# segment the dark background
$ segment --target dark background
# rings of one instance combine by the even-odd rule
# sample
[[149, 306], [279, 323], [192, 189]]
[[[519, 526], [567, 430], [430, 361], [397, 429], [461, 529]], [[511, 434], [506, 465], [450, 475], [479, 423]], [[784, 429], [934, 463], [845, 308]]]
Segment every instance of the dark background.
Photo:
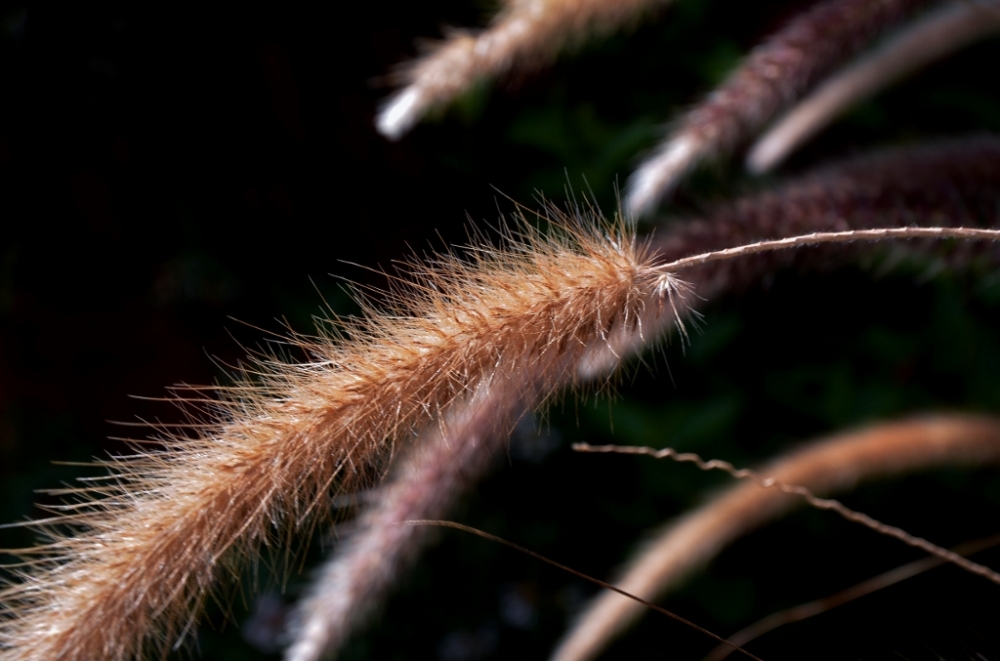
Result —
[[[394, 259], [464, 240], [468, 221], [481, 228], [537, 192], [560, 201], [567, 181], [579, 191], [589, 185], [605, 211], [615, 208], [615, 189], [672, 115], [713, 86], [747, 49], [806, 3], [686, 0], [627, 34], [600, 41], [534, 75], [479, 88], [396, 144], [385, 142], [371, 127], [388, 70], [415, 53], [415, 38], [440, 36], [442, 25], [479, 26], [491, 9], [485, 2], [397, 2], [303, 8], [287, 3], [231, 11], [175, 3], [162, 8], [85, 4], [66, 10], [7, 5], [0, 17], [0, 520], [13, 521], [32, 514], [37, 490], [72, 480], [82, 469], [50, 464], [124, 451], [114, 420], [171, 419], [172, 407], [128, 397], [162, 395], [167, 384], [225, 381], [223, 369], [285, 325], [308, 332], [324, 298], [340, 313], [353, 311], [341, 279], [378, 285], [381, 277], [355, 265], [390, 268]], [[568, 444], [579, 441], [668, 445], [746, 464], [832, 430], [916, 411], [1000, 411], [1000, 278], [995, 274], [935, 274], [913, 268], [878, 275], [851, 269], [820, 275], [781, 274], [737, 299], [708, 302], [702, 329], [684, 353], [677, 342], [627, 373], [613, 398], [566, 399], [550, 411], [540, 439], [516, 439], [505, 468], [480, 488], [456, 517], [599, 577], [606, 577], [649, 528], [695, 504], [727, 479], [647, 459], [574, 455]], [[449, 530], [402, 585], [378, 622], [352, 644], [344, 658], [544, 659], [591, 586], [493, 543]], [[916, 552], [824, 513], [807, 511], [746, 538], [664, 604], [723, 636], [778, 608], [825, 595], [920, 556]], [[1000, 652], [998, 587], [948, 567], [763, 639], [750, 648], [764, 658], [996, 658]], [[973, 47], [859, 108], [796, 156], [786, 172], [883, 144], [1000, 128], [1000, 96], [994, 82], [1000, 43]], [[984, 470], [947, 472], [866, 488], [847, 498], [850, 505], [947, 546], [998, 531], [1000, 479]], [[268, 609], [291, 604], [305, 579], [294, 575], [286, 592], [236, 598], [229, 621], [214, 607], [198, 635], [196, 657], [218, 659], [271, 659]], [[609, 652], [608, 658], [700, 658], [713, 644], [697, 634], [652, 614]], [[677, 198], [674, 214], [756, 187], [735, 165], [700, 173]], [[1, 530], [0, 546], [30, 543], [24, 530]], [[999, 552], [978, 559], [1000, 567]], [[314, 541], [308, 562], [322, 557]]]

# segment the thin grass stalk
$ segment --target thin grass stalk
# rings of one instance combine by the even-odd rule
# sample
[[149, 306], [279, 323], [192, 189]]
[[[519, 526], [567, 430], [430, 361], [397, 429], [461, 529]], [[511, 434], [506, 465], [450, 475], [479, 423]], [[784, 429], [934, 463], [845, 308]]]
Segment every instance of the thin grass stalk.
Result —
[[[996, 419], [966, 416], [940, 416], [874, 426], [840, 435], [803, 447], [761, 469], [760, 473], [782, 483], [807, 487], [811, 492], [827, 494], [849, 489], [861, 482], [948, 465], [980, 465], [1000, 461], [1000, 423]], [[617, 586], [644, 599], [654, 600], [715, 557], [722, 549], [746, 533], [782, 515], [804, 502], [799, 496], [745, 482], [731, 488], [654, 536], [618, 575]], [[616, 594], [601, 594], [591, 603], [553, 653], [553, 661], [580, 661], [596, 657], [607, 644], [643, 614], [643, 609]]]
[[[421, 445], [440, 449], [414, 455], [402, 464], [399, 476], [386, 487], [386, 494], [406, 494], [399, 497], [388, 495], [364, 513], [362, 532], [351, 541], [346, 550], [332, 557], [310, 599], [301, 607], [298, 639], [288, 658], [293, 661], [306, 661], [316, 658], [321, 649], [335, 649], [358, 620], [357, 616], [382, 599], [400, 569], [411, 562], [421, 539], [416, 532], [408, 534], [393, 527], [403, 518], [421, 519], [436, 518], [448, 511], [448, 503], [456, 502], [471, 482], [465, 467], [468, 459], [456, 460], [461, 452], [482, 457], [496, 451], [494, 446], [483, 445], [482, 422], [474, 422], [472, 431], [459, 426], [458, 431], [447, 435], [435, 429]], [[657, 268], [668, 274], [684, 269], [753, 256], [758, 259], [762, 253], [798, 248], [815, 243], [910, 238], [950, 238], [1000, 240], [1000, 231], [962, 228], [924, 228], [916, 227], [817, 233], [725, 249], [659, 264]], [[587, 352], [586, 364], [577, 370], [582, 376], [592, 376], [614, 369], [621, 359], [654, 337], [655, 319], [644, 325], [638, 325], [635, 332], [606, 337], [594, 345], [595, 353]], [[532, 362], [518, 370], [524, 392], [532, 392], [539, 370], [552, 371], [549, 367]], [[678, 323], [688, 312], [687, 299], [675, 296], [668, 302], [678, 306], [670, 315], [660, 315], [660, 322], [673, 320]], [[459, 408], [458, 415], [476, 421], [488, 412], [476, 412], [477, 403], [471, 412]], [[506, 411], [502, 394], [501, 399], [492, 403], [488, 410]], [[893, 532], [912, 543], [913, 537], [881, 525], [881, 532]], [[494, 443], [504, 441], [506, 436], [497, 434], [493, 439]], [[333, 640], [327, 648], [316, 640]], [[480, 448], [476, 450], [465, 447], [470, 444]], [[646, 327], [646, 336], [638, 330]]]
[[593, 446], [588, 444], [574, 444], [573, 449], [580, 452], [626, 454], [651, 456], [658, 459], [667, 458], [680, 463], [692, 463], [705, 472], [719, 470], [736, 479], [750, 481], [765, 489], [773, 489], [785, 494], [801, 497], [806, 504], [817, 509], [832, 511], [849, 521], [862, 525], [879, 534], [895, 538], [906, 544], [924, 551], [937, 559], [951, 563], [971, 573], [986, 579], [1000, 586], [1000, 573], [964, 558], [960, 555], [907, 532], [897, 527], [891, 526], [850, 508], [836, 500], [817, 496], [813, 490], [802, 485], [790, 484], [772, 476], [747, 468], [737, 468], [728, 461], [717, 459], [706, 460], [697, 454], [689, 452], [679, 452], [672, 448], [659, 449], [647, 447], [612, 445]]
[[[134, 456], [107, 461], [112, 479], [74, 491], [77, 500], [34, 527], [50, 534], [51, 544], [19, 552], [28, 565], [16, 570], [22, 576], [1, 593], [0, 659], [127, 659], [146, 652], [162, 655], [188, 633], [212, 584], [221, 577], [236, 577], [261, 544], [287, 543], [293, 532], [308, 532], [320, 518], [330, 494], [364, 485], [377, 475], [386, 457], [481, 385], [504, 375], [515, 380], [528, 362], [547, 365], [545, 392], [608, 373], [623, 357], [654, 337], [675, 316], [679, 284], [621, 229], [581, 229], [568, 236], [523, 236], [506, 251], [474, 251], [466, 261], [449, 255], [411, 274], [418, 284], [395, 291], [396, 309], [347, 324], [348, 337], [292, 338], [313, 359], [297, 365], [261, 357], [240, 385], [220, 391], [217, 400], [201, 394], [180, 400], [194, 407], [188, 437], [164, 433], [158, 450], [140, 448]], [[989, 149], [938, 173], [975, 193], [990, 169]], [[725, 262], [689, 270], [699, 287], [712, 282], [703, 269], [717, 273]], [[880, 176], [888, 186], [895, 168], [914, 159], [891, 159]], [[716, 243], [733, 237], [732, 228], [722, 224], [709, 234]], [[660, 260], [666, 261], [671, 248], [661, 243]], [[960, 196], [948, 195], [951, 204], [967, 204]], [[745, 261], [765, 263], [761, 254]], [[948, 162], [924, 158], [920, 164]]]
[[[923, 558], [893, 569], [829, 596], [774, 613], [735, 633], [726, 640], [732, 645], [720, 644], [705, 657], [704, 661], [721, 661], [729, 655], [733, 645], [741, 647], [761, 636], [782, 626], [805, 620], [833, 609], [867, 595], [881, 590], [945, 564], [943, 559], [935, 557]], [[1000, 534], [988, 538], [960, 544], [951, 550], [958, 555], [967, 556], [1000, 544]]]
[[[981, 135], [910, 147], [885, 149], [817, 169], [769, 189], [708, 208], [693, 218], [663, 219], [651, 238], [651, 249], [657, 252], [662, 263], [726, 248], [818, 232], [841, 232], [853, 230], [941, 225], [975, 227], [1000, 227], [1000, 140], [993, 136]], [[858, 250], [870, 252], [872, 247], [860, 244], [854, 248], [812, 248], [802, 251], [769, 253], [752, 259], [734, 260], [686, 270], [683, 277], [693, 285], [699, 296], [710, 299], [754, 285], [766, 274], [796, 266], [817, 269], [829, 268], [857, 259]], [[935, 245], [909, 241], [906, 246], [893, 244], [883, 251], [891, 261], [901, 255], [923, 253], [925, 262], [947, 268], [967, 268], [979, 262], [1000, 262], [1000, 251], [993, 245], [965, 243], [951, 247], [946, 253], [930, 248]]]
[[[911, 147], [886, 149], [818, 169], [768, 190], [708, 208], [693, 218], [667, 218], [658, 223], [648, 242], [660, 265], [695, 255], [819, 232], [842, 232], [883, 228], [920, 227], [941, 223], [979, 227], [1000, 227], [1000, 140], [988, 134]], [[748, 258], [726, 260], [684, 269], [683, 277], [698, 298], [710, 301], [754, 287], [772, 274], [791, 268], [823, 270], [861, 261], [871, 265], [879, 255], [884, 263], [914, 257], [932, 268], [967, 269], [981, 263], [1000, 264], [1000, 247], [994, 242], [960, 242], [944, 251], [936, 242], [907, 241], [905, 245], [893, 243], [876, 247], [867, 242], [764, 252]], [[640, 347], [620, 346], [617, 351], [624, 355]], [[600, 372], [609, 369], [595, 360], [591, 365]]]

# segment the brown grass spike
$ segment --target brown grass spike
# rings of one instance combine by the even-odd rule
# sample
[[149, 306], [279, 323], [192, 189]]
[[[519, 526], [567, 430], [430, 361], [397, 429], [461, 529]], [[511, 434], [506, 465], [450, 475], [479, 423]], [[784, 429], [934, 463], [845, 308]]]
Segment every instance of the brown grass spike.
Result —
[[924, 4], [928, 0], [824, 0], [791, 20], [787, 25], [754, 49], [742, 64], [702, 102], [684, 115], [667, 137], [629, 178], [625, 202], [626, 211], [630, 217], [647, 216], [690, 170], [705, 160], [726, 155], [750, 138], [779, 112], [797, 99], [811, 86], [847, 58], [857, 53], [888, 28]]
[[608, 34], [638, 20], [644, 11], [666, 4], [669, 0], [507, 0], [489, 28], [479, 33], [457, 30], [419, 59], [407, 65], [399, 76], [407, 85], [388, 100], [376, 119], [376, 127], [386, 138], [399, 139], [431, 108], [449, 103], [480, 80], [499, 76], [515, 70], [528, 71], [546, 64], [562, 50], [582, 41], [588, 35]]
[[113, 477], [105, 483], [80, 489], [64, 512], [47, 521], [31, 524], [51, 538], [45, 545], [18, 552], [27, 565], [12, 570], [19, 577], [0, 593], [0, 658], [4, 661], [68, 661], [133, 659], [148, 653], [161, 656], [180, 642], [193, 623], [213, 582], [238, 575], [246, 559], [256, 556], [260, 544], [285, 543], [294, 530], [309, 532], [326, 509], [330, 492], [355, 489], [371, 480], [392, 450], [489, 380], [517, 379], [515, 371], [532, 359], [567, 371], [546, 374], [541, 389], [574, 380], [574, 369], [593, 345], [663, 313], [674, 281], [651, 267], [633, 239], [620, 228], [587, 226], [562, 216], [563, 229], [545, 238], [524, 225], [521, 234], [509, 236], [508, 249], [471, 251], [465, 260], [451, 254], [410, 270], [411, 285], [397, 287], [385, 314], [368, 308], [363, 318], [343, 324], [342, 337], [292, 338], [313, 359], [300, 365], [260, 358], [244, 383], [225, 390], [197, 414], [215, 416], [190, 437], [166, 436], [159, 451], [137, 446], [136, 454], [104, 461]]
[[904, 77], [975, 42], [1000, 32], [1000, 3], [988, 0], [960, 0], [944, 6], [902, 28], [883, 44], [833, 76], [776, 122], [751, 148], [746, 159], [746, 168], [757, 175], [768, 172], [780, 164], [785, 158], [851, 107]]

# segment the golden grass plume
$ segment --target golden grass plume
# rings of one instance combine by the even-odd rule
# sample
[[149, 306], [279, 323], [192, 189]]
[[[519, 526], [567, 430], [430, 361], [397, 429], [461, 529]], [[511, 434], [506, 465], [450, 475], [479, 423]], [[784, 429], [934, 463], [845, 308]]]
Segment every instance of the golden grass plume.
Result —
[[367, 304], [361, 318], [345, 321], [319, 337], [294, 336], [288, 341], [310, 357], [300, 364], [265, 356], [257, 358], [236, 386], [216, 388], [216, 397], [176, 395], [176, 403], [190, 408], [192, 422], [185, 433], [162, 432], [153, 445], [136, 441], [134, 455], [106, 459], [107, 478], [69, 491], [74, 501], [58, 508], [51, 519], [27, 523], [48, 537], [46, 544], [16, 552], [24, 562], [12, 569], [17, 578], [0, 593], [0, 660], [127, 660], [147, 653], [162, 655], [184, 639], [215, 581], [236, 577], [262, 544], [288, 546], [293, 532], [309, 532], [327, 510], [330, 493], [358, 488], [375, 478], [390, 454], [456, 403], [491, 380], [517, 379], [526, 364], [537, 365], [539, 401], [556, 386], [575, 381], [577, 370], [595, 348], [622, 334], [641, 332], [643, 322], [671, 311], [665, 300], [675, 292], [673, 277], [652, 267], [641, 246], [619, 225], [597, 227], [559, 214], [556, 229], [545, 236], [523, 224], [507, 234], [504, 249], [480, 248], [407, 267], [404, 284], [395, 285], [382, 312]]

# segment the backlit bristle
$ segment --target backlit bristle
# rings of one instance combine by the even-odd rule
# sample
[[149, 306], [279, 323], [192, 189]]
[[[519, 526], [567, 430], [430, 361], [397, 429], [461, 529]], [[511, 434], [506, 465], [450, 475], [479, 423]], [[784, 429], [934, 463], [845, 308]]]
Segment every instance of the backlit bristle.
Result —
[[86, 499], [67, 515], [33, 525], [53, 539], [46, 545], [18, 553], [30, 566], [15, 571], [21, 578], [0, 593], [4, 609], [0, 633], [0, 660], [129, 659], [151, 651], [165, 652], [179, 642], [190, 629], [213, 582], [235, 575], [260, 545], [286, 539], [289, 530], [310, 531], [324, 511], [331, 491], [352, 490], [371, 480], [390, 453], [489, 381], [520, 383], [526, 365], [536, 365], [537, 406], [556, 388], [575, 381], [577, 365], [592, 347], [665, 312], [663, 275], [646, 263], [633, 238], [618, 227], [595, 227], [561, 216], [562, 228], [545, 237], [524, 225], [503, 250], [476, 249], [463, 258], [446, 254], [429, 265], [411, 265], [408, 284], [391, 291], [389, 311], [373, 311], [340, 327], [347, 339], [291, 337], [313, 359], [299, 365], [259, 358], [245, 384], [219, 389], [219, 399], [201, 408], [217, 412], [195, 437], [167, 437], [161, 449], [106, 461], [113, 480], [78, 492]]

